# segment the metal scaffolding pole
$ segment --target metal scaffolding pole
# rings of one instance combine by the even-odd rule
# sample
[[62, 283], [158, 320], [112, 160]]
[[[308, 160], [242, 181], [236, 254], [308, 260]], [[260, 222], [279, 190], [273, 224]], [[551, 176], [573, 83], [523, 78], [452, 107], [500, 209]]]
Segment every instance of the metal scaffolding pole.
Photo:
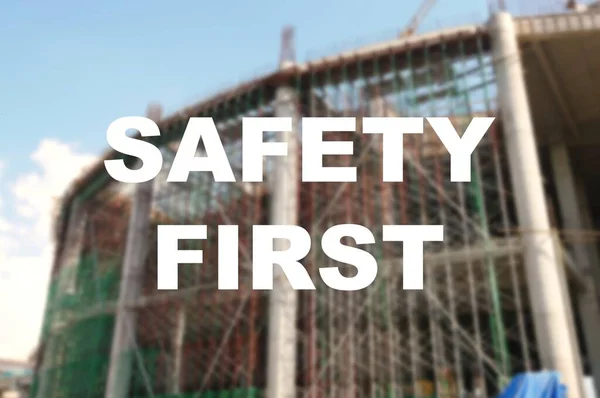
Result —
[[503, 120], [505, 141], [517, 210], [525, 251], [525, 264], [538, 345], [543, 368], [558, 370], [568, 390], [569, 397], [578, 398], [582, 397], [581, 376], [578, 365], [580, 360], [578, 348], [573, 344], [570, 325], [573, 321], [569, 315], [568, 306], [568, 298], [562, 288], [560, 266], [550, 227], [532, 121], [520, 57], [517, 34], [512, 16], [505, 12], [497, 12], [491, 19], [489, 28], [492, 39], [492, 53], [494, 60], [500, 110]]
[[[127, 307], [128, 303], [134, 302], [140, 298], [143, 280], [143, 271], [145, 260], [148, 250], [148, 235], [153, 194], [153, 185], [154, 179], [136, 186], [129, 223], [126, 246], [123, 265], [121, 273], [121, 279], [111, 351], [105, 395], [106, 398], [125, 398], [128, 394], [131, 376], [132, 358], [131, 353], [135, 348], [136, 310]], [[146, 116], [156, 122], [161, 118], [162, 110], [159, 106], [150, 106]]]

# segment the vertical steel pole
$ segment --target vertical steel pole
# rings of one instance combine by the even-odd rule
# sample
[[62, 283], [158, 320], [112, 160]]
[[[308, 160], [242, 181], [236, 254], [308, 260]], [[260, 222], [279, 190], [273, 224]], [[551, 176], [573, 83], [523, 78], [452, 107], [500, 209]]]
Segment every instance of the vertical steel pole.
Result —
[[[132, 360], [131, 352], [135, 347], [136, 321], [136, 310], [128, 307], [140, 297], [142, 289], [144, 264], [148, 250], [148, 235], [150, 223], [150, 216], [153, 194], [153, 180], [137, 185], [133, 198], [122, 270], [115, 325], [114, 329], [105, 395], [106, 398], [124, 398], [128, 395], [131, 376]], [[161, 118], [162, 109], [158, 106], [150, 106], [146, 116], [156, 122]]]
[[519, 221], [522, 229], [522, 237], [525, 249], [525, 264], [538, 344], [543, 367], [560, 371], [563, 382], [567, 385], [569, 397], [578, 398], [582, 397], [578, 347], [573, 344], [570, 325], [573, 321], [568, 314], [568, 299], [563, 292], [559, 260], [554, 244], [544, 194], [540, 167], [518, 44], [516, 28], [512, 16], [505, 12], [497, 12], [491, 19], [489, 27], [492, 38], [492, 51], [496, 72], [500, 110], [503, 120], [505, 140]]

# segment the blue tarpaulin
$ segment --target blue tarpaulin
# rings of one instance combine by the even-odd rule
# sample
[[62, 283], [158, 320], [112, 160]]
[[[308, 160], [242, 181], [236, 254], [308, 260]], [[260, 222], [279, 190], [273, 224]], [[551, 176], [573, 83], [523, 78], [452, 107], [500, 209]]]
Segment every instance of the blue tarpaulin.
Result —
[[560, 383], [560, 377], [558, 372], [540, 372], [538, 373], [524, 373], [516, 375], [511, 381], [507, 387], [497, 398], [567, 398], [566, 387]]

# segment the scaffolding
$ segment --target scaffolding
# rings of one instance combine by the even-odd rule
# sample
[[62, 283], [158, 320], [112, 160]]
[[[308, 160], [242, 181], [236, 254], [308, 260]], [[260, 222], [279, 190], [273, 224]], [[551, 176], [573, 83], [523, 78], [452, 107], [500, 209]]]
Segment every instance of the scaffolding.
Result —
[[[505, 156], [502, 119], [498, 118], [473, 155], [471, 183], [449, 183], [449, 155], [427, 123], [423, 135], [405, 136], [404, 183], [382, 183], [382, 141], [374, 135], [347, 132], [325, 133], [328, 140], [353, 140], [354, 155], [325, 158], [325, 166], [358, 166], [358, 183], [297, 183], [298, 224], [307, 229], [315, 243], [331, 225], [350, 223], [362, 224], [374, 232], [377, 244], [361, 247], [376, 258], [380, 269], [376, 281], [367, 289], [354, 292], [334, 291], [323, 284], [317, 272], [320, 267], [339, 266], [344, 275], [353, 276], [352, 267], [334, 262], [314, 247], [303, 262], [318, 289], [298, 293], [295, 314], [295, 395], [299, 397], [462, 397], [468, 392], [483, 397], [495, 395], [514, 373], [540, 367], [523, 264], [523, 252]], [[269, 293], [251, 290], [252, 225], [269, 223], [269, 209], [273, 198], [265, 184], [215, 183], [208, 173], [191, 173], [187, 183], [164, 183], [188, 117], [205, 116], [214, 117], [235, 174], [241, 176], [241, 117], [276, 115], [275, 93], [282, 81], [293, 90], [296, 110], [301, 116], [434, 116], [448, 116], [461, 134], [474, 116], [497, 116], [496, 85], [488, 34], [483, 29], [467, 29], [463, 34], [409, 38], [393, 49], [384, 48], [368, 58], [356, 54], [345, 62], [328, 64], [327, 60], [300, 68], [290, 67], [275, 80], [260, 79], [224, 96], [216, 96], [195, 111], [187, 110], [160, 123], [163, 135], [152, 142], [163, 151], [163, 171], [154, 181], [140, 296], [122, 305], [135, 314], [131, 349], [118, 356], [125, 397], [264, 397], [267, 384], [269, 315]], [[57, 252], [44, 325], [41, 367], [36, 374], [33, 396], [46, 398], [115, 396], [106, 390], [130, 214], [136, 198], [134, 187], [111, 181], [103, 170], [89, 173], [68, 195], [56, 228]], [[200, 224], [209, 226], [206, 241], [184, 241], [179, 248], [204, 250], [204, 264], [179, 266], [179, 290], [167, 292], [156, 289], [156, 228], [160, 224]], [[385, 224], [444, 224], [445, 241], [425, 243], [425, 286], [423, 291], [402, 290], [402, 244], [381, 241], [381, 226]], [[234, 224], [239, 226], [240, 290], [217, 291], [217, 224]], [[267, 163], [267, 174], [272, 174], [273, 164]]]

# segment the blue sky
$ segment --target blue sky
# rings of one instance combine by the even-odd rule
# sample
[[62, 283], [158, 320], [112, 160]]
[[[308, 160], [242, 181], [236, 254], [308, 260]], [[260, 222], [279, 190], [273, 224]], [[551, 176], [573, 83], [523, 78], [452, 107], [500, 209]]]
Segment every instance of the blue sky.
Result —
[[[219, 89], [275, 67], [278, 61], [281, 27], [287, 24], [295, 25], [298, 58], [302, 60], [382, 39], [389, 38], [406, 24], [418, 6], [419, 1], [397, 0], [306, 0], [204, 1], [106, 0], [97, 2], [67, 1], [3, 0], [0, 5], [0, 133], [3, 143], [0, 147], [0, 311], [3, 327], [0, 333], [0, 357], [24, 358], [35, 345], [44, 302], [51, 250], [49, 231], [53, 197], [59, 196], [69, 181], [106, 148], [105, 132], [110, 122], [121, 116], [143, 115], [149, 101], [159, 101], [168, 114]], [[423, 24], [424, 30], [486, 20], [487, 0], [440, 0]]]

